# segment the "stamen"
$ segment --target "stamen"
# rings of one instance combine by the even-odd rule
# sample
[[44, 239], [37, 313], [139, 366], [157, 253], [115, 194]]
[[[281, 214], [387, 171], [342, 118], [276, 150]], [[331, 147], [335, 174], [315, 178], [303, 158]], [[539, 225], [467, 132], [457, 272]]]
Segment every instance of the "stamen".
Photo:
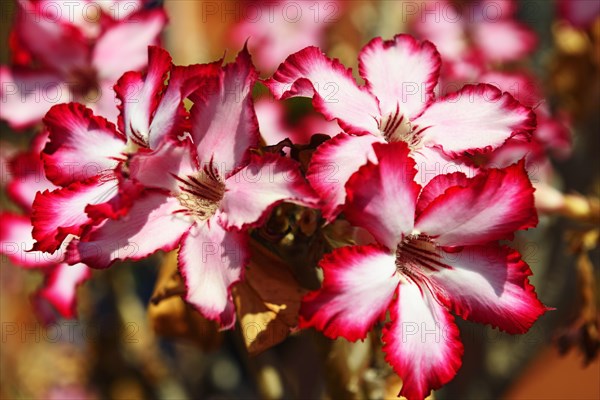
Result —
[[398, 246], [396, 252], [396, 268], [398, 273], [409, 279], [421, 281], [429, 274], [445, 269], [451, 269], [452, 267], [445, 263], [435, 245], [427, 235], [417, 234], [413, 235], [408, 235]]
[[413, 129], [411, 123], [405, 115], [401, 113], [399, 104], [397, 104], [394, 112], [378, 122], [378, 126], [383, 135], [388, 142], [404, 141], [411, 147], [418, 145], [418, 138], [413, 133]]
[[177, 176], [173, 177], [182, 184], [179, 186], [180, 192], [177, 197], [180, 203], [185, 208], [177, 212], [202, 221], [207, 220], [215, 214], [224, 195], [225, 191], [225, 185], [223, 181], [220, 177], [217, 170], [211, 164], [207, 165], [195, 175], [191, 175], [184, 178]]

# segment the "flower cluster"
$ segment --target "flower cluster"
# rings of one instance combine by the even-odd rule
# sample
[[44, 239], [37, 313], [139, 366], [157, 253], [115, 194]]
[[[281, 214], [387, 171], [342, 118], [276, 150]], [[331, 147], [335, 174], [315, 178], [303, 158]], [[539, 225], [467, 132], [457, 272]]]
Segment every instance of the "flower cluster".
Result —
[[[318, 211], [317, 230], [345, 220], [364, 234], [351, 245], [332, 246], [317, 263], [324, 273], [321, 288], [304, 295], [297, 320], [299, 328], [316, 328], [329, 338], [363, 339], [383, 322], [382, 339], [387, 361], [404, 381], [400, 394], [412, 399], [423, 398], [452, 379], [459, 368], [463, 349], [453, 315], [499, 328], [510, 333], [525, 333], [546, 310], [527, 280], [531, 271], [518, 252], [507, 245], [517, 231], [537, 226], [534, 192], [522, 151], [514, 150], [544, 134], [535, 128], [544, 115], [517, 93], [497, 84], [476, 83], [441, 93], [442, 57], [433, 43], [398, 34], [391, 40], [373, 39], [360, 51], [358, 73], [365, 83], [359, 84], [350, 70], [315, 47], [307, 47], [289, 56], [271, 77], [261, 81], [245, 46], [233, 61], [176, 66], [167, 51], [152, 45], [165, 20], [161, 10], [140, 10], [116, 18], [101, 12], [97, 26], [87, 21], [44, 25], [25, 18], [18, 24], [12, 41], [19, 66], [1, 71], [12, 79], [42, 79], [57, 85], [60, 79], [82, 78], [86, 90], [113, 87], [119, 106], [82, 101], [53, 105], [36, 102], [37, 109], [22, 110], [24, 102], [4, 103], [2, 118], [19, 128], [43, 118], [44, 132], [36, 138], [30, 151], [12, 158], [9, 193], [31, 216], [3, 213], [2, 250], [17, 264], [44, 270], [47, 282], [35, 297], [47, 300], [65, 317], [75, 316], [75, 287], [90, 277], [90, 269], [106, 269], [117, 261], [145, 259], [158, 251], [178, 252], [178, 271], [185, 285], [184, 300], [223, 329], [235, 327], [237, 306], [232, 293], [243, 280], [251, 258], [250, 239], [286, 203]], [[281, 124], [281, 105], [292, 96], [310, 98], [318, 117], [300, 128]], [[253, 90], [260, 80], [276, 99], [254, 103]], [[43, 61], [49, 70], [19, 73], [33, 58]], [[484, 47], [479, 53], [506, 59], [506, 51]], [[48, 12], [41, 2], [22, 1], [18, 5]], [[73, 36], [69, 46], [54, 45], [67, 35]], [[33, 40], [30, 32], [39, 32], [49, 44]], [[135, 28], [140, 41], [123, 40]], [[490, 27], [482, 26], [478, 34], [494, 34]], [[515, 29], [508, 21], [493, 29]], [[10, 248], [9, 243], [23, 243], [23, 248]], [[30, 175], [41, 177], [32, 186]], [[126, 24], [135, 15], [138, 24]]]

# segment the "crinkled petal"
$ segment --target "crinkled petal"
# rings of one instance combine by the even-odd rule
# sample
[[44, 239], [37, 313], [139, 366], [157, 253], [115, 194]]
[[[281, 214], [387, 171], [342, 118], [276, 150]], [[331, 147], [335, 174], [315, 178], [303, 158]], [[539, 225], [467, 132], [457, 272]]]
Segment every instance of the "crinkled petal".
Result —
[[461, 246], [483, 244], [493, 241], [512, 238], [515, 231], [536, 226], [538, 221], [534, 203], [534, 189], [524, 168], [524, 161], [502, 169], [490, 169], [469, 180], [468, 185], [451, 187], [434, 200], [418, 215], [415, 224], [415, 229], [435, 239], [436, 243], [443, 246]]
[[437, 254], [428, 257], [437, 258], [451, 267], [440, 269], [428, 277], [439, 300], [455, 313], [465, 319], [491, 325], [512, 334], [525, 333], [547, 309], [537, 298], [533, 287], [527, 279], [532, 274], [528, 265], [522, 260], [519, 253], [509, 248], [496, 245], [487, 246], [469, 246], [457, 252], [448, 253], [438, 248]]
[[165, 137], [175, 137], [182, 132], [189, 132], [191, 129], [188, 118], [189, 114], [184, 107], [183, 100], [193, 92], [199, 90], [210, 84], [205, 82], [219, 75], [219, 71], [221, 67], [221, 61], [208, 64], [201, 64], [186, 66], [173, 66], [171, 70], [168, 85], [152, 118], [149, 130], [149, 147], [155, 150]]
[[338, 60], [332, 60], [325, 56], [318, 47], [308, 47], [288, 57], [271, 78], [264, 82], [277, 99], [285, 99], [299, 96], [306, 97], [314, 97], [313, 101], [314, 107], [329, 119], [338, 119], [339, 124], [349, 133], [361, 134], [365, 132], [378, 133], [377, 119], [381, 115], [377, 101], [366, 89], [358, 86], [350, 70], [346, 69]]
[[257, 78], [257, 73], [253, 65], [248, 51], [245, 47], [238, 55], [235, 62], [224, 67], [223, 73], [212, 79], [219, 82], [214, 88], [200, 96], [190, 112], [192, 124], [191, 136], [197, 148], [198, 157], [201, 162], [209, 162], [213, 160], [222, 176], [227, 176], [246, 161], [249, 156], [249, 148], [257, 146], [259, 138], [258, 125], [253, 106], [251, 91]]
[[389, 144], [374, 143], [373, 147], [379, 164], [368, 163], [359, 169], [349, 180], [346, 185], [347, 199], [344, 211], [346, 217], [354, 225], [367, 229], [375, 238], [378, 242], [384, 245], [389, 249], [394, 250], [404, 237], [412, 232], [415, 218], [415, 211], [417, 196], [422, 188], [413, 181], [416, 173], [414, 160], [409, 157], [409, 148], [403, 141]]
[[431, 390], [440, 388], [454, 377], [461, 364], [463, 349], [458, 330], [453, 317], [435, 298], [424, 285], [418, 285], [409, 281], [401, 284], [398, 289], [398, 295], [390, 309], [391, 321], [384, 327], [382, 336], [385, 358], [395, 371], [402, 378], [403, 383], [399, 396], [404, 396], [409, 399], [423, 399], [429, 395]]
[[334, 338], [341, 336], [351, 341], [364, 339], [375, 323], [383, 319], [399, 283], [399, 277], [396, 272], [395, 257], [387, 250], [378, 245], [350, 246], [338, 248], [323, 258], [319, 264], [325, 273], [322, 288], [305, 296], [302, 303], [300, 323], [300, 327], [313, 327], [322, 331], [327, 337]]
[[213, 218], [206, 224], [192, 228], [183, 239], [178, 259], [180, 272], [184, 279], [187, 289], [186, 300], [196, 308], [207, 318], [217, 321], [223, 329], [232, 328], [235, 322], [235, 309], [231, 293], [231, 286], [243, 278], [243, 271], [249, 259], [248, 240], [245, 233], [227, 232]]
[[464, 152], [476, 152], [499, 147], [508, 139], [518, 134], [530, 134], [535, 128], [535, 115], [531, 109], [522, 105], [508, 93], [503, 93], [495, 86], [484, 84], [477, 85], [465, 85], [462, 89], [443, 98], [431, 104], [415, 122], [415, 129], [424, 129], [422, 136], [422, 143], [427, 146], [439, 146], [449, 155], [460, 154]]
[[378, 37], [370, 41], [361, 51], [359, 59], [359, 68], [361, 76], [366, 80], [368, 89], [378, 99], [382, 115], [388, 115], [394, 112], [399, 107], [400, 111], [411, 120], [418, 116], [434, 98], [434, 89], [437, 85], [441, 63], [440, 55], [435, 47], [431, 42], [425, 41], [421, 43], [409, 35], [401, 34], [395, 36], [393, 40], [385, 41]]
[[419, 196], [416, 209], [417, 215], [422, 213], [432, 201], [441, 195], [444, 194], [447, 189], [457, 186], [464, 187], [468, 185], [469, 181], [466, 175], [460, 171], [448, 174], [438, 175], [431, 179], [429, 183], [424, 187]]
[[349, 178], [363, 165], [369, 161], [377, 161], [372, 147], [373, 143], [383, 142], [381, 139], [373, 135], [352, 136], [345, 133], [341, 133], [319, 146], [312, 156], [306, 176], [311, 185], [322, 199], [322, 211], [325, 218], [331, 221], [337, 216], [346, 200], [346, 191], [345, 186]]
[[107, 202], [118, 195], [117, 179], [107, 180], [92, 179], [84, 182], [76, 182], [64, 188], [38, 193], [35, 198], [32, 208], [32, 222], [34, 227], [32, 233], [36, 241], [35, 250], [52, 252], [59, 248], [69, 234], [80, 235], [85, 227], [95, 222], [85, 211], [88, 205], [99, 204]]
[[307, 206], [316, 206], [320, 201], [300, 172], [298, 163], [289, 158], [270, 153], [260, 156], [253, 155], [249, 164], [230, 177], [225, 182], [225, 193], [220, 206], [220, 221], [226, 229], [240, 229], [244, 227], [258, 225], [268, 216], [271, 209], [283, 201], [288, 201]]
[[159, 95], [164, 88], [164, 82], [171, 67], [171, 58], [167, 51], [158, 47], [152, 46], [147, 48], [148, 70], [144, 79], [139, 71], [131, 71], [126, 73], [120, 78], [115, 86], [117, 97], [121, 103], [119, 107], [121, 114], [120, 121], [123, 125], [123, 129], [128, 139], [139, 145], [147, 147], [149, 143], [149, 135], [151, 119], [160, 99]]
[[77, 103], [55, 105], [43, 120], [49, 132], [49, 141], [46, 145], [43, 154], [46, 175], [54, 184], [64, 186], [102, 174], [110, 173], [124, 158], [122, 154], [125, 146], [125, 141], [123, 136], [117, 132], [115, 126], [102, 117], [96, 116], [86, 107]]
[[147, 192], [135, 202], [127, 215], [119, 220], [106, 220], [101, 224], [85, 232], [81, 239], [73, 239], [67, 248], [66, 261], [71, 264], [82, 262], [93, 268], [108, 268], [114, 261], [127, 259], [138, 260], [146, 257], [159, 250], [166, 251], [171, 251], [177, 246], [183, 234], [189, 230], [191, 223], [188, 219], [176, 213], [182, 207], [177, 199], [158, 192]]

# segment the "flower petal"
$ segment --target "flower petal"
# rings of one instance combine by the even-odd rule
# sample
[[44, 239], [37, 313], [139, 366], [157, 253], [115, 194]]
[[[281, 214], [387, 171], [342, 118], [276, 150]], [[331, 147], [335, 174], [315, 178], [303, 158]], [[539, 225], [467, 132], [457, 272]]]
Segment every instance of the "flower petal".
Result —
[[338, 119], [339, 125], [349, 133], [361, 134], [365, 132], [379, 133], [376, 119], [380, 116], [377, 100], [364, 88], [359, 87], [352, 75], [351, 71], [346, 69], [338, 60], [332, 60], [325, 56], [318, 47], [308, 47], [288, 57], [271, 78], [264, 82], [278, 99], [285, 99], [298, 96], [307, 97], [314, 97], [313, 103], [316, 109], [330, 119]]
[[414, 180], [419, 184], [424, 187], [433, 179], [440, 175], [451, 174], [457, 172], [461, 172], [468, 177], [472, 177], [478, 172], [479, 168], [471, 163], [465, 162], [470, 160], [463, 158], [454, 158], [445, 154], [441, 148], [437, 147], [422, 147], [411, 152], [411, 156], [415, 161], [417, 170], [417, 174]]
[[346, 200], [346, 191], [345, 186], [348, 180], [358, 169], [369, 161], [376, 161], [372, 145], [383, 140], [373, 135], [353, 136], [341, 133], [319, 146], [312, 156], [306, 176], [311, 185], [322, 199], [322, 211], [325, 218], [331, 221], [337, 216]]
[[436, 45], [438, 50], [441, 54], [445, 65], [450, 62], [455, 62], [465, 57], [468, 49], [468, 43], [466, 39], [466, 24], [469, 20], [462, 15], [464, 11], [458, 9], [456, 4], [449, 0], [437, 0], [432, 9], [443, 10], [444, 17], [440, 17], [439, 12], [431, 12], [427, 13], [424, 8], [419, 11], [419, 16], [412, 21], [415, 29], [419, 37], [430, 41]]
[[221, 60], [213, 63], [192, 65], [188, 66], [172, 66], [169, 79], [168, 85], [152, 118], [149, 130], [149, 142], [150, 148], [156, 149], [164, 137], [175, 137], [182, 132], [191, 130], [188, 119], [189, 114], [184, 107], [183, 100], [193, 92], [207, 85], [206, 81], [212, 79], [218, 75], [221, 68]]
[[53, 105], [71, 101], [72, 95], [68, 85], [59, 74], [49, 71], [37, 71], [18, 68], [11, 69], [5, 66], [0, 66], [0, 119], [8, 122], [11, 128], [19, 130], [40, 122], [44, 116]]
[[171, 67], [171, 58], [167, 51], [158, 47], [151, 46], [147, 48], [148, 70], [144, 79], [140, 72], [134, 71], [127, 72], [120, 78], [115, 86], [117, 97], [121, 103], [118, 107], [121, 111], [120, 121], [123, 125], [123, 129], [128, 139], [139, 145], [147, 147], [149, 143], [149, 137], [151, 118], [158, 105], [160, 92], [164, 89], [164, 82]]
[[537, 37], [535, 33], [525, 25], [512, 20], [498, 20], [485, 23], [480, 23], [473, 27], [474, 31], [473, 36], [474, 42], [482, 53], [486, 60], [493, 62], [504, 62], [518, 60], [524, 57], [535, 49], [537, 44]]
[[166, 12], [160, 8], [149, 10], [143, 10], [113, 24], [104, 31], [95, 44], [92, 56], [92, 64], [97, 70], [100, 75], [99, 79], [109, 79], [115, 81], [125, 72], [139, 70], [145, 67], [148, 61], [147, 54], [148, 46], [158, 44], [159, 36], [167, 22]]
[[191, 227], [191, 222], [175, 214], [176, 210], [181, 209], [181, 205], [177, 199], [158, 192], [147, 192], [134, 203], [128, 215], [119, 220], [106, 220], [101, 224], [85, 233], [82, 238], [72, 240], [67, 249], [66, 260], [69, 264], [82, 262], [93, 268], [107, 268], [115, 261], [128, 259], [137, 260], [147, 257], [158, 250], [167, 251], [173, 250], [179, 242], [182, 236]]
[[115, 168], [121, 159], [125, 144], [124, 138], [116, 130], [115, 126], [103, 118], [95, 115], [83, 105], [76, 103], [54, 105], [43, 120], [49, 130], [49, 141], [46, 145], [43, 154], [46, 175], [54, 184], [64, 186], [104, 173]]
[[270, 153], [260, 156], [252, 155], [250, 163], [234, 175], [230, 176], [225, 182], [226, 191], [220, 206], [221, 212], [220, 221], [226, 229], [239, 229], [249, 226], [257, 226], [268, 216], [273, 207], [284, 201], [289, 201], [308, 206], [316, 206], [319, 202], [318, 198], [299, 171], [299, 164], [291, 159]]
[[34, 245], [35, 241], [32, 236], [32, 226], [30, 217], [7, 212], [2, 212], [0, 216], [2, 223], [2, 229], [0, 232], [0, 253], [6, 256], [14, 265], [26, 268], [45, 268], [63, 260], [63, 252], [58, 250], [52, 254], [40, 251], [31, 251]]
[[449, 174], [437, 175], [424, 187], [419, 196], [416, 211], [417, 215], [421, 214], [433, 200], [445, 193], [446, 190], [452, 187], [457, 186], [464, 187], [468, 185], [469, 181], [466, 175], [461, 172], [456, 172]]
[[364, 339], [375, 323], [383, 319], [399, 283], [399, 278], [396, 273], [395, 256], [377, 244], [366, 246], [349, 246], [338, 248], [323, 258], [319, 264], [324, 273], [323, 285], [320, 290], [312, 292], [304, 297], [301, 308], [300, 327], [314, 327], [322, 331], [329, 338], [343, 337], [351, 341]]
[[[44, 65], [66, 74], [75, 70], [86, 70], [90, 49], [87, 39], [81, 29], [73, 24], [68, 18], [60, 20], [60, 15], [56, 15], [56, 5], [28, 0], [17, 1], [17, 12], [14, 30], [17, 37], [26, 48], [33, 55]], [[57, 14], [63, 14], [60, 10]]]
[[537, 215], [534, 204], [533, 187], [522, 162], [503, 169], [490, 169], [469, 180], [467, 185], [451, 187], [434, 200], [416, 217], [415, 229], [434, 238], [436, 243], [442, 246], [463, 246], [489, 243], [496, 240], [511, 239], [516, 230], [526, 229], [537, 225]]
[[196, 147], [200, 162], [214, 161], [222, 176], [227, 176], [249, 158], [248, 148], [257, 146], [259, 138], [258, 126], [252, 102], [251, 91], [257, 78], [257, 73], [253, 65], [248, 51], [245, 47], [238, 55], [235, 62], [224, 67], [222, 74], [213, 78], [216, 87], [210, 89], [210, 93], [204, 93], [193, 106], [190, 113], [192, 124], [191, 136]]
[[184, 236], [179, 254], [179, 269], [184, 279], [187, 289], [186, 300], [200, 311], [207, 318], [217, 321], [223, 329], [232, 328], [235, 322], [235, 310], [231, 292], [231, 286], [243, 278], [243, 271], [249, 259], [248, 240], [246, 234], [242, 233], [225, 231], [213, 218], [202, 226], [196, 226]]
[[431, 390], [440, 388], [454, 377], [461, 364], [463, 349], [458, 330], [455, 324], [453, 316], [441, 305], [436, 300], [427, 288], [410, 282], [399, 284], [398, 295], [390, 308], [391, 322], [384, 327], [382, 338], [384, 343], [383, 348], [387, 360], [404, 382], [399, 395], [410, 399], [422, 399], [429, 396]]
[[87, 205], [99, 204], [107, 202], [118, 194], [117, 180], [115, 179], [105, 181], [97, 179], [92, 179], [87, 181], [74, 183], [64, 188], [38, 193], [35, 198], [32, 208], [33, 236], [37, 242], [33, 248], [36, 250], [52, 252], [59, 248], [69, 234], [80, 235], [85, 227], [95, 222], [85, 212]]
[[416, 173], [414, 160], [409, 157], [409, 148], [403, 141], [389, 144], [374, 143], [373, 147], [378, 160], [378, 165], [369, 162], [358, 170], [349, 180], [346, 185], [347, 199], [344, 211], [346, 217], [354, 225], [367, 229], [379, 243], [394, 251], [404, 236], [412, 232], [414, 223], [416, 202], [421, 187], [413, 181]]
[[434, 98], [434, 89], [438, 82], [441, 60], [440, 55], [435, 47], [431, 42], [425, 41], [421, 43], [409, 35], [401, 34], [395, 36], [393, 40], [385, 41], [379, 37], [372, 40], [362, 49], [359, 58], [359, 68], [361, 76], [366, 80], [368, 89], [379, 101], [380, 110], [383, 115], [388, 115], [396, 111], [398, 105], [401, 112], [411, 120], [418, 116]]
[[52, 268], [46, 276], [42, 288], [34, 294], [34, 303], [38, 309], [42, 308], [40, 302], [45, 301], [52, 305], [63, 318], [71, 319], [76, 317], [76, 301], [77, 287], [91, 278], [91, 270], [84, 264], [69, 265], [65, 263], [61, 263]]
[[57, 189], [45, 176], [44, 170], [40, 154], [48, 138], [47, 132], [44, 131], [36, 136], [33, 140], [28, 151], [16, 154], [9, 161], [9, 171], [10, 179], [6, 186], [7, 193], [23, 210], [30, 211], [32, 204], [37, 193], [43, 191]]
[[484, 84], [477, 85], [466, 85], [459, 91], [448, 95], [438, 101], [431, 104], [415, 122], [419, 129], [425, 130], [422, 134], [422, 143], [428, 146], [439, 146], [449, 155], [499, 148], [507, 139], [519, 134], [529, 135], [535, 128], [535, 115], [531, 109], [522, 105], [507, 93], [503, 93], [495, 86]]
[[458, 252], [447, 253], [440, 249], [436, 257], [441, 257], [450, 268], [443, 268], [428, 277], [434, 288], [438, 299], [462, 318], [491, 325], [512, 334], [525, 333], [547, 309], [537, 298], [533, 287], [528, 281], [531, 271], [518, 252], [506, 247], [492, 245], [466, 247]]
[[130, 177], [136, 180], [147, 188], [155, 188], [167, 190], [171, 192], [177, 192], [179, 182], [176, 178], [191, 175], [199, 169], [195, 164], [196, 160], [195, 153], [195, 148], [189, 140], [178, 141], [166, 140], [160, 144], [156, 150], [148, 152], [138, 152], [131, 158], [130, 167]]

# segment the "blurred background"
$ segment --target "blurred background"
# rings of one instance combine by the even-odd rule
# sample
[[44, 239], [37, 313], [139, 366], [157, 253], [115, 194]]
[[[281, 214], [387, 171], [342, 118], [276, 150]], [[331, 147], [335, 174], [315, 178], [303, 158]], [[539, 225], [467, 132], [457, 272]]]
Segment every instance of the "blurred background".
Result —
[[[536, 157], [528, 161], [530, 174], [536, 184], [540, 211], [540, 226], [517, 237], [513, 245], [520, 250], [533, 272], [532, 281], [542, 302], [557, 309], [544, 315], [526, 335], [512, 336], [484, 326], [457, 319], [465, 349], [463, 365], [455, 379], [433, 395], [435, 399], [600, 399], [599, 322], [600, 232], [600, 4], [599, 0], [451, 1], [280, 1], [258, 2], [174, 0], [141, 2], [145, 9], [165, 7], [170, 22], [162, 36], [162, 45], [169, 50], [176, 64], [207, 63], [223, 57], [231, 61], [246, 41], [262, 77], [270, 76], [287, 55], [313, 44], [357, 73], [357, 53], [376, 35], [388, 39], [401, 32], [434, 41], [443, 57], [444, 68], [440, 94], [468, 82], [486, 82], [503, 74], [523, 74], [529, 77], [528, 85], [506, 88], [522, 101], [539, 109], [538, 119], [555, 128], [547, 138], [540, 134]], [[41, 307], [35, 293], [47, 278], [44, 273], [21, 268], [2, 255], [0, 273], [0, 316], [2, 327], [0, 346], [0, 399], [324, 399], [395, 398], [401, 383], [382, 358], [376, 334], [360, 343], [327, 340], [315, 331], [272, 333], [272, 346], [252, 343], [257, 334], [247, 330], [220, 332], [176, 296], [166, 296], [154, 304], [150, 299], [177, 286], [173, 255], [160, 254], [135, 264], [120, 263], [105, 271], [94, 271], [91, 279], [77, 287], [77, 319], [57, 318], [54, 310]], [[291, 100], [272, 108], [265, 88], [258, 85], [256, 94], [259, 119], [278, 121], [281, 133], [260, 128], [266, 143], [286, 130], [307, 129], [307, 139], [314, 133], [329, 133], [336, 130], [310, 113], [310, 102]], [[10, 181], [10, 158], [28, 148], [40, 124], [16, 130], [3, 120], [0, 124], [2, 185]], [[313, 267], [317, 264], [310, 243], [292, 243], [276, 256], [268, 252], [257, 257], [266, 265], [291, 271], [294, 280], [303, 281], [296, 273], [299, 265]], [[14, 1], [0, 1], [1, 65], [16, 63], [8, 45], [16, 8]], [[16, 213], [18, 205], [2, 190], [1, 209]], [[277, 214], [269, 222], [277, 224]]]

